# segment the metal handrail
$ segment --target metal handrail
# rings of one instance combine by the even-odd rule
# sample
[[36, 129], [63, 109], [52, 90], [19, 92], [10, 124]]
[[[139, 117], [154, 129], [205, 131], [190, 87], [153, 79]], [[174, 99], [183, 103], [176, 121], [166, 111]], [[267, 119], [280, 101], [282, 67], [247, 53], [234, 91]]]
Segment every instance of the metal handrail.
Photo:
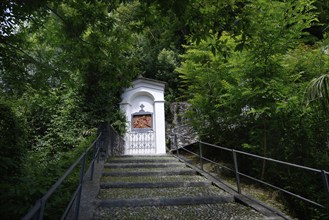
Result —
[[[205, 160], [235, 173], [236, 183], [236, 191], [241, 195], [240, 176], [241, 176], [252, 180], [270, 187], [290, 195], [319, 207], [324, 208], [329, 208], [329, 180], [328, 176], [329, 172], [324, 170], [316, 169], [300, 165], [282, 161], [257, 155], [237, 150], [231, 149], [216, 145], [201, 141], [196, 142], [180, 148], [179, 149], [176, 143], [176, 148], [175, 150], [178, 157], [180, 157], [179, 153], [180, 149], [199, 157], [200, 161], [200, 169], [203, 170], [203, 160]], [[239, 171], [238, 166], [238, 159], [237, 154], [241, 154], [244, 155], [277, 163], [305, 170], [314, 172], [319, 174], [320, 172], [323, 182], [323, 184], [328, 203], [327, 205], [323, 205], [287, 190], [266, 182], [250, 176]], [[202, 145], [204, 145], [227, 151], [232, 153], [234, 169], [227, 167], [213, 161], [208, 158], [204, 157], [202, 150]], [[193, 144], [198, 144], [199, 150], [199, 154], [191, 151], [185, 148], [188, 146], [195, 145]], [[175, 134], [175, 140], [177, 137]]]
[[43, 219], [44, 211], [45, 206], [47, 201], [51, 196], [58, 188], [66, 178], [73, 171], [77, 165], [81, 162], [81, 164], [79, 184], [71, 199], [61, 219], [65, 219], [67, 215], [73, 204], [74, 200], [76, 200], [76, 208], [74, 214], [74, 219], [78, 219], [80, 200], [82, 189], [82, 183], [84, 176], [84, 172], [86, 160], [86, 156], [92, 147], [93, 149], [93, 158], [90, 163], [91, 171], [92, 169], [91, 176], [91, 181], [93, 177], [93, 173], [94, 165], [95, 160], [99, 158], [100, 147], [96, 145], [102, 134], [101, 132], [93, 142], [81, 155], [67, 170], [52, 186], [36, 203], [30, 210], [22, 219], [23, 220], [37, 219], [39, 220]]
[[298, 198], [305, 201], [313, 204], [322, 208], [324, 208], [326, 207], [322, 205], [311, 200], [297, 194], [291, 192], [282, 188], [276, 186], [268, 183], [264, 181], [258, 179], [245, 174], [239, 172], [239, 175], [243, 176], [250, 179], [268, 186], [283, 192], [290, 195]]

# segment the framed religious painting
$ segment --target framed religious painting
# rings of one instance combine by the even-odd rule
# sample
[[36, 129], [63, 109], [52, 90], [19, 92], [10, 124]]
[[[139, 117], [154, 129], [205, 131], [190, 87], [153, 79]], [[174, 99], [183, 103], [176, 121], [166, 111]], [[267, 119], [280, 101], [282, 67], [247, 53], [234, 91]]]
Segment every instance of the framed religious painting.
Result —
[[153, 129], [153, 114], [149, 112], [145, 112], [144, 109], [143, 111], [144, 105], [140, 105], [141, 109], [140, 111], [133, 114], [132, 115], [132, 126], [133, 130], [138, 131], [150, 130]]

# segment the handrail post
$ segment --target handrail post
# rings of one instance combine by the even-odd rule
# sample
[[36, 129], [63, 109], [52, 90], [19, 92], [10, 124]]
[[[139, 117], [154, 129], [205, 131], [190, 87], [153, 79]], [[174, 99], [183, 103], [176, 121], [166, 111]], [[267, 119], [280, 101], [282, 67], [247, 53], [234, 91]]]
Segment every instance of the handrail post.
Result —
[[91, 182], [93, 179], [94, 174], [94, 170], [96, 155], [96, 151], [97, 153], [96, 146], [96, 141], [93, 145], [93, 146], [92, 162], [90, 163], [92, 163], [90, 178]]
[[[114, 138], [115, 135], [112, 127], [110, 127], [109, 132], [109, 143], [111, 155], [113, 157], [115, 153], [114, 150], [114, 146], [113, 142]], [[118, 148], [117, 146], [116, 150]]]
[[325, 192], [327, 200], [327, 209], [329, 209], [329, 184], [328, 177], [325, 171], [323, 170], [321, 170], [321, 174], [323, 182]]
[[122, 138], [120, 138], [120, 150], [121, 148], [120, 153], [123, 154], [124, 154], [125, 149], [124, 148], [125, 144], [125, 140]]
[[199, 142], [199, 151], [200, 163], [200, 167], [202, 171], [203, 169], [203, 158], [202, 149], [202, 145], [200, 141]]
[[100, 159], [100, 149], [101, 151], [100, 147], [101, 148], [100, 144], [100, 140], [99, 140], [95, 143], [96, 149], [97, 159], [97, 163], [99, 163]]
[[119, 135], [118, 140], [118, 144], [119, 142], [118, 146], [118, 150], [117, 154], [120, 155], [122, 154], [122, 141]]
[[239, 175], [238, 164], [237, 159], [236, 152], [233, 148], [232, 150], [234, 165], [235, 172], [236, 178], [237, 190], [239, 194], [241, 194], [240, 179]]
[[86, 152], [85, 152], [83, 157], [82, 160], [80, 172], [79, 187], [79, 191], [76, 198], [76, 206], [74, 214], [74, 218], [72, 219], [78, 220], [79, 215], [80, 203], [82, 191], [82, 186], [84, 173], [86, 157]]
[[178, 141], [177, 134], [175, 134], [174, 137], [175, 145], [177, 153], [176, 151], [176, 153], [179, 158], [179, 152], [178, 145]]

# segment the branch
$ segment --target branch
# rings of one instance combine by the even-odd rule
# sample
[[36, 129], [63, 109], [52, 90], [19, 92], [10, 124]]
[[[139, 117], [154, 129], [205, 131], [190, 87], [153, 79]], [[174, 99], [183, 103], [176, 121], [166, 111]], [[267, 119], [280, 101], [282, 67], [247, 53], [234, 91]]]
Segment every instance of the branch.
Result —
[[6, 45], [10, 47], [16, 51], [18, 51], [27, 57], [30, 61], [39, 65], [42, 67], [51, 69], [52, 70], [56, 73], [59, 72], [50, 65], [42, 62], [41, 62], [37, 60], [26, 52], [20, 48], [16, 47], [16, 46], [2, 40], [2, 42], [0, 42], [0, 44], [2, 44]]
[[90, 45], [98, 49], [107, 57], [108, 56], [106, 52], [99, 46], [92, 43], [81, 38], [81, 37], [77, 38], [82, 42], [86, 44]]
[[64, 17], [59, 14], [56, 10], [47, 5], [44, 7], [47, 7], [45, 8], [49, 10], [61, 20], [65, 23], [67, 22]]
[[22, 53], [31, 60], [37, 63], [39, 63], [39, 61], [38, 61], [33, 57], [21, 49], [7, 42], [3, 41], [1, 42], [0, 43], [8, 46], [12, 48], [17, 51], [21, 52]]

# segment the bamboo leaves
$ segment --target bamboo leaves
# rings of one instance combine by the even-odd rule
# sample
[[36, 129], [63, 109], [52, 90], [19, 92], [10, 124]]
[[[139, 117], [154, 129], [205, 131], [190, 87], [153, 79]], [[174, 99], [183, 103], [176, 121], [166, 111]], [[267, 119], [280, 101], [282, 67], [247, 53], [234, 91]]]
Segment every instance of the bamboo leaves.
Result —
[[329, 74], [324, 74], [317, 78], [314, 78], [310, 83], [307, 88], [306, 94], [306, 98], [308, 103], [315, 102], [320, 102], [323, 109], [328, 115], [329, 111]]

